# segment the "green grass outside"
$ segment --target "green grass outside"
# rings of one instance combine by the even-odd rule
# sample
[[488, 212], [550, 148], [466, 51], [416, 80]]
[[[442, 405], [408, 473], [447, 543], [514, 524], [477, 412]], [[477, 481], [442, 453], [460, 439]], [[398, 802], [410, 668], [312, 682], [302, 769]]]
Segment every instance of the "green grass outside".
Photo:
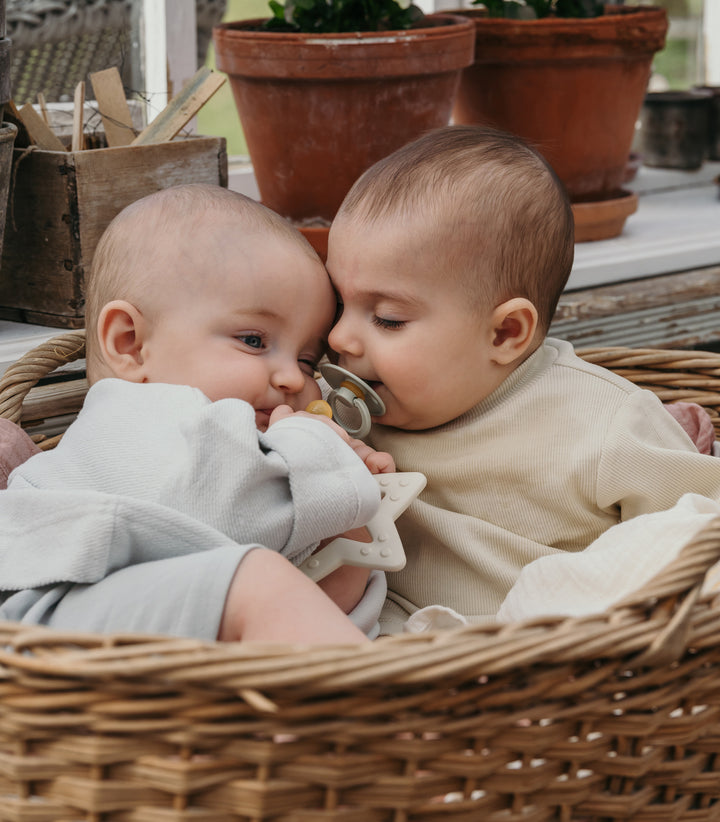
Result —
[[[228, 156], [247, 155], [247, 148], [230, 87], [227, 81], [197, 114], [197, 130], [199, 134], [223, 136], [227, 139]], [[223, 21], [269, 16], [268, 0], [229, 0], [227, 9]], [[215, 59], [214, 50], [211, 44], [206, 64], [215, 70]]]

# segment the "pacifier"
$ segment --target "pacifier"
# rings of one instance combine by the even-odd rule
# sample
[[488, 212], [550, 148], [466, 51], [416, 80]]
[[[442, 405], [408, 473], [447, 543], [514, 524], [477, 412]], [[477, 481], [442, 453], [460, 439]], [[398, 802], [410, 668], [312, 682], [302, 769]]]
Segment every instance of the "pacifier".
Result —
[[[340, 425], [347, 433], [356, 438], [362, 439], [369, 433], [371, 426], [371, 416], [382, 416], [385, 412], [385, 405], [375, 391], [359, 377], [340, 367], [329, 363], [325, 363], [320, 366], [320, 373], [332, 388], [327, 401], [313, 401], [306, 410], [312, 413], [324, 413]], [[330, 410], [330, 414], [327, 413], [327, 406]]]

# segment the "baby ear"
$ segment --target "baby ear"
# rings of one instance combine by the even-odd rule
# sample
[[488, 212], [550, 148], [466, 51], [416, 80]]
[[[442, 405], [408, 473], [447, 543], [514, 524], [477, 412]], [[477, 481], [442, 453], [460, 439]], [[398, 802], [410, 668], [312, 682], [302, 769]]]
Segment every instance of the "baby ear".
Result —
[[534, 304], [527, 299], [518, 297], [510, 299], [496, 307], [492, 315], [493, 342], [493, 360], [500, 365], [508, 365], [524, 355], [534, 340], [538, 326], [538, 313]]
[[104, 305], [99, 315], [97, 329], [99, 346], [102, 358], [115, 377], [134, 382], [143, 382], [145, 378], [144, 369], [143, 347], [145, 326], [144, 318], [137, 308], [125, 300], [114, 300]]

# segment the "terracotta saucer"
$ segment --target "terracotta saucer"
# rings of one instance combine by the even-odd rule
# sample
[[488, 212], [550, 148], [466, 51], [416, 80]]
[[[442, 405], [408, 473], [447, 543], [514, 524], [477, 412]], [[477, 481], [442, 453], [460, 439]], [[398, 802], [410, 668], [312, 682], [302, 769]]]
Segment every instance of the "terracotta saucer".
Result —
[[571, 204], [575, 221], [575, 242], [595, 241], [612, 238], [621, 234], [627, 217], [634, 213], [638, 206], [638, 195], [633, 192], [622, 190], [607, 199]]

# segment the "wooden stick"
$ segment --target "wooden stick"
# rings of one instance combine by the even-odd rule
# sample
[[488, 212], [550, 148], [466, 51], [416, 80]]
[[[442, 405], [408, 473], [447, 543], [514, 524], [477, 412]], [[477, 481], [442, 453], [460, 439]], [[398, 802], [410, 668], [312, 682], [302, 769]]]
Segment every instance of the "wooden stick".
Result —
[[4, 119], [15, 125], [18, 130], [14, 144], [14, 148], [25, 148], [33, 144], [33, 142], [17, 108], [15, 102], [11, 99], [5, 104]]
[[121, 77], [116, 66], [111, 68], [91, 74], [90, 78], [100, 114], [102, 119], [108, 147], [112, 147], [129, 145], [135, 137], [131, 113], [127, 101]]
[[73, 113], [73, 126], [71, 148], [72, 152], [84, 150], [84, 113], [85, 91], [85, 85], [84, 81], [79, 81], [75, 89]]
[[132, 141], [131, 145], [144, 145], [172, 140], [185, 125], [222, 85], [227, 80], [224, 75], [214, 72], [203, 66], [184, 87], [181, 91], [145, 129]]
[[45, 98], [43, 93], [39, 92], [37, 96], [40, 109], [41, 115], [46, 124], [46, 125], [50, 126], [50, 122], [47, 107]]
[[30, 103], [26, 103], [22, 108], [17, 111], [17, 115], [23, 123], [31, 141], [40, 148], [44, 150], [55, 151], [66, 151], [66, 147], [44, 121], [42, 117], [38, 114]]

